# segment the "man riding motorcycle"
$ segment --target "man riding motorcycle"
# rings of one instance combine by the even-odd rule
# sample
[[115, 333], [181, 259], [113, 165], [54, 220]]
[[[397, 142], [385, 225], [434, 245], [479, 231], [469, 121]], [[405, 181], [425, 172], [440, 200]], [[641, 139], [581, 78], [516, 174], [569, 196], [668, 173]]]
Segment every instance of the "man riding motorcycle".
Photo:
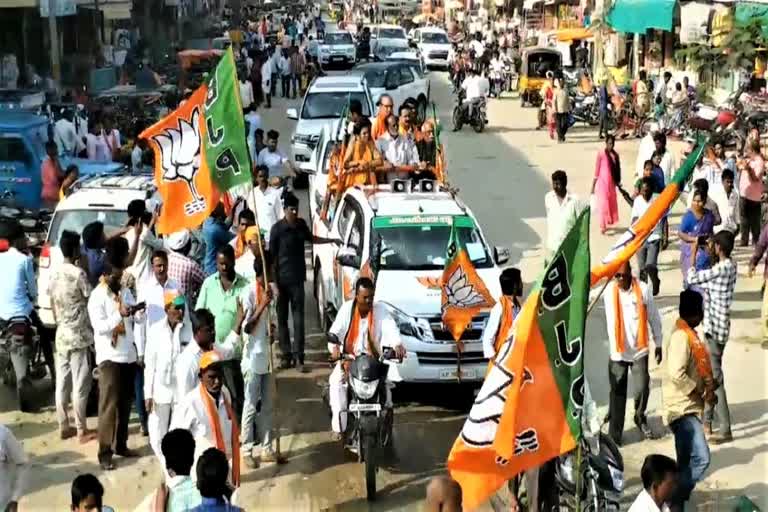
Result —
[[[392, 347], [399, 359], [404, 358], [406, 352], [399, 334], [399, 330], [387, 307], [384, 303], [374, 301], [375, 286], [372, 280], [366, 277], [361, 277], [356, 282], [354, 299], [347, 301], [341, 306], [329, 331], [329, 336], [335, 336], [342, 345], [328, 343], [328, 349], [333, 360], [338, 360], [342, 352], [355, 356], [366, 353], [377, 358], [382, 352], [382, 347]], [[347, 375], [343, 364], [339, 360], [329, 378], [329, 401], [332, 413], [332, 439], [341, 440], [346, 428], [347, 413], [341, 414], [341, 410], [347, 410]], [[391, 392], [387, 385], [387, 405], [391, 405]]]
[[0, 288], [0, 330], [5, 331], [12, 325], [17, 326], [12, 333], [3, 334], [15, 338], [8, 346], [11, 361], [15, 372], [17, 390], [23, 410], [25, 389], [30, 383], [27, 375], [32, 341], [32, 324], [37, 323], [33, 305], [37, 297], [37, 287], [32, 257], [23, 252], [26, 248], [26, 239], [21, 225], [17, 221], [7, 220], [0, 225], [0, 268], [3, 268], [6, 276], [6, 284]]
[[467, 112], [466, 118], [471, 120], [473, 112], [473, 107], [476, 102], [481, 99], [487, 97], [490, 91], [490, 84], [487, 78], [479, 74], [475, 67], [470, 67], [467, 72], [467, 76], [461, 84], [461, 88], [464, 92], [465, 96], [462, 102], [463, 107]]

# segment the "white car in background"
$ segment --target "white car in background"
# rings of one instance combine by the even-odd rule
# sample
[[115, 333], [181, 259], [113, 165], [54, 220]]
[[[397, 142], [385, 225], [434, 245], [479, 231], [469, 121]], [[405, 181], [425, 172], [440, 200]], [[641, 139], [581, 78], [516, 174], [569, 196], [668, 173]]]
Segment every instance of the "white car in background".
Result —
[[55, 328], [50, 297], [48, 293], [49, 280], [55, 268], [64, 261], [58, 245], [62, 232], [66, 230], [81, 234], [85, 226], [96, 221], [102, 222], [107, 236], [125, 226], [127, 219], [127, 207], [130, 202], [137, 199], [147, 201], [147, 209], [153, 209], [159, 200], [152, 174], [132, 175], [123, 175], [111, 174], [84, 178], [74, 185], [74, 192], [58, 203], [51, 220], [45, 243], [40, 254], [37, 280], [39, 315], [43, 324], [50, 328]]
[[324, 39], [320, 41], [319, 48], [319, 63], [324, 66], [333, 65], [345, 65], [351, 67], [357, 62], [356, 48], [352, 34], [347, 31], [336, 31], [332, 32], [326, 32]]
[[378, 46], [390, 44], [390, 42], [405, 44], [407, 48], [408, 42], [407, 34], [404, 28], [398, 25], [385, 24], [381, 24], [371, 27], [371, 54], [376, 55]]
[[315, 79], [309, 87], [299, 109], [293, 108], [287, 109], [287, 118], [298, 121], [291, 139], [293, 158], [299, 170], [304, 170], [318, 141], [322, 128], [340, 118], [349, 101], [356, 100], [361, 102], [364, 116], [371, 117], [375, 111], [369, 90], [364, 78], [359, 76], [326, 76]]
[[452, 46], [445, 30], [435, 27], [423, 27], [415, 30], [413, 36], [413, 41], [417, 46], [424, 61], [427, 67], [442, 67], [447, 69], [449, 65], [448, 56]]
[[386, 61], [360, 65], [350, 72], [350, 75], [363, 75], [370, 90], [374, 105], [378, 105], [380, 97], [386, 93], [392, 97], [396, 115], [400, 106], [408, 100], [410, 100], [417, 105], [417, 113], [420, 121], [424, 121], [427, 109], [430, 91], [429, 81], [425, 76], [421, 75], [414, 64], [401, 61]]

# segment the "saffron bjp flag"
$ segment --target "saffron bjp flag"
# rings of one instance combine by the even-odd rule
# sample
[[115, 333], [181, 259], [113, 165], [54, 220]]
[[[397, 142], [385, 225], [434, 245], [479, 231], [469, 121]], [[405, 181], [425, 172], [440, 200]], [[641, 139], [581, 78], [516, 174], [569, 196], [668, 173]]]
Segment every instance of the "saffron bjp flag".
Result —
[[575, 449], [581, 434], [581, 414], [584, 402], [583, 345], [589, 286], [589, 210], [585, 209], [580, 215], [523, 305], [510, 338], [503, 343], [495, 356], [466, 421], [448, 456], [447, 465], [451, 476], [462, 488], [464, 510], [473, 510], [480, 506], [506, 482], [527, 469], [537, 467], [548, 460]]
[[251, 181], [250, 163], [240, 102], [233, 57], [231, 48], [222, 58], [207, 83], [199, 87], [185, 103], [167, 116], [142, 132], [139, 137], [148, 140], [153, 149], [155, 157], [155, 180], [163, 205], [157, 226], [159, 233], [165, 234], [188, 228], [197, 228], [207, 218], [218, 202], [222, 193], [234, 187]]
[[495, 302], [487, 288], [475, 269], [466, 249], [461, 242], [457, 228], [462, 228], [456, 223], [473, 222], [467, 218], [459, 218], [453, 220], [449, 242], [447, 246], [445, 267], [440, 282], [442, 311], [442, 320], [456, 342], [460, 342], [462, 334], [471, 322], [473, 317], [482, 311], [491, 308]]
[[661, 193], [654, 200], [643, 215], [621, 236], [601, 262], [591, 269], [591, 284], [594, 285], [604, 278], [612, 278], [625, 262], [629, 260], [641, 247], [650, 234], [672, 206], [692, 174], [706, 147], [704, 140], [699, 140], [691, 153], [685, 160]]

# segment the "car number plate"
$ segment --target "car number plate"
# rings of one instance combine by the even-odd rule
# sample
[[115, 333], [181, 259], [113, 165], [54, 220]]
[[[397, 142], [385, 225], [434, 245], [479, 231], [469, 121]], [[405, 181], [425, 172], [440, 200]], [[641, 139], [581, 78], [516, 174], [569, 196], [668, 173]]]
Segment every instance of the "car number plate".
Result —
[[381, 404], [365, 404], [355, 403], [349, 405], [349, 412], [377, 412], [381, 411]]
[[[457, 379], [457, 369], [452, 369], [450, 370], [440, 370], [440, 379], [446, 380], [451, 379]], [[461, 369], [461, 379], [473, 379], [476, 377], [476, 373], [474, 369]]]
[[334, 62], [340, 62], [344, 60], [344, 57], [340, 56], [334, 56], [330, 59]]

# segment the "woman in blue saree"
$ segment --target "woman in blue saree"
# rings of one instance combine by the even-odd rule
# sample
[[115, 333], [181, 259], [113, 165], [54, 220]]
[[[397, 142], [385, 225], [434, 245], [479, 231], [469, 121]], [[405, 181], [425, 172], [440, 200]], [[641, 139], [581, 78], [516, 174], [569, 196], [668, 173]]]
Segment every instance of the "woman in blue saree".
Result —
[[[689, 288], [685, 282], [687, 272], [693, 263], [697, 271], [711, 267], [711, 259], [707, 249], [707, 241], [713, 234], [715, 222], [714, 214], [704, 207], [707, 199], [706, 193], [695, 189], [691, 206], [686, 212], [682, 218], [679, 231], [679, 236], [681, 243], [680, 263], [685, 288]], [[691, 256], [695, 253], [695, 259]]]

